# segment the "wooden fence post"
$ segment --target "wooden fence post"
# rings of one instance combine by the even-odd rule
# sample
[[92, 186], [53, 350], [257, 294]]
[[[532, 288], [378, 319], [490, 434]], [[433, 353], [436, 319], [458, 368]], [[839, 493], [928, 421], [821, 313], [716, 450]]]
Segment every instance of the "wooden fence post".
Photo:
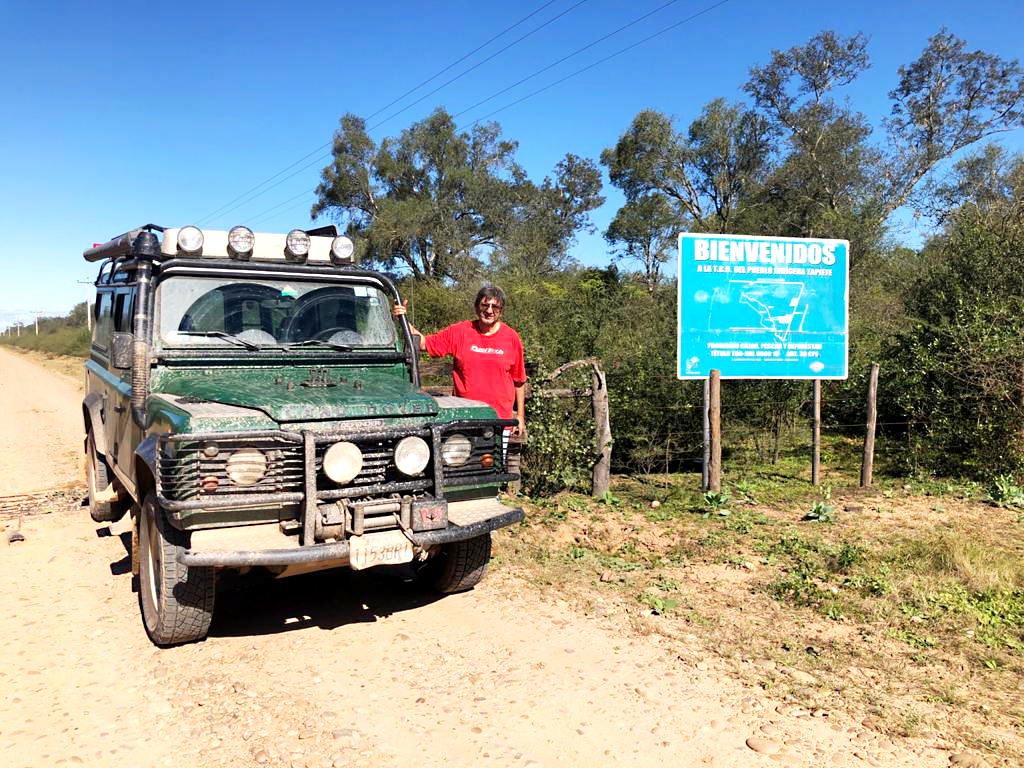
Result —
[[703, 379], [703, 441], [702, 482], [702, 491], [708, 491], [710, 488], [709, 483], [710, 445], [710, 421], [709, 417], [710, 403], [710, 384], [709, 379]]
[[721, 379], [719, 370], [710, 370], [708, 415], [710, 426], [710, 457], [708, 471], [708, 490], [714, 492], [721, 492], [721, 471], [722, 467], [721, 442]]
[[879, 367], [878, 363], [873, 363], [870, 370], [867, 403], [867, 420], [860, 483], [861, 487], [867, 487], [872, 485], [873, 457], [877, 419], [877, 392], [879, 372]]
[[593, 469], [592, 482], [592, 496], [599, 497], [608, 492], [610, 487], [610, 464], [612, 440], [610, 426], [608, 394], [605, 374], [595, 362], [592, 366], [592, 404], [595, 423], [595, 439], [596, 457]]
[[815, 379], [813, 383], [812, 440], [812, 454], [811, 477], [812, 485], [816, 486], [820, 484], [820, 445], [821, 405], [821, 380]]

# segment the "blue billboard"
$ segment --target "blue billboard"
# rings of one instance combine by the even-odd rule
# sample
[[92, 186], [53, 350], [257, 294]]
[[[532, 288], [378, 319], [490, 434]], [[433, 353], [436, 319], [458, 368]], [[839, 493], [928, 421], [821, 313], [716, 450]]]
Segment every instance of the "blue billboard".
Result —
[[683, 379], [706, 379], [712, 369], [720, 370], [722, 378], [775, 379], [847, 379], [848, 342], [849, 244], [846, 240], [792, 238], [690, 233], [679, 235], [678, 292], [678, 378]]

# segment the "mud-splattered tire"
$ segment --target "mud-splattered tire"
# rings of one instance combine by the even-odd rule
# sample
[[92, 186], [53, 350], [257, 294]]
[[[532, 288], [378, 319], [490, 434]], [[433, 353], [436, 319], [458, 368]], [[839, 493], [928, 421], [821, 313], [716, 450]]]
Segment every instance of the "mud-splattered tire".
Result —
[[95, 447], [95, 439], [90, 431], [86, 440], [86, 465], [88, 500], [90, 516], [96, 523], [115, 522], [121, 519], [129, 508], [129, 504], [119, 499], [113, 502], [100, 502], [96, 501], [99, 490], [107, 488], [111, 480], [109, 469], [104, 458], [99, 456]]
[[139, 533], [139, 599], [144, 626], [151, 640], [158, 646], [168, 646], [204, 639], [208, 633], [213, 613], [215, 593], [215, 570], [211, 567], [188, 567], [177, 562], [177, 555], [185, 549], [186, 535], [170, 525], [154, 496], [151, 492], [146, 498], [141, 507], [138, 519]]
[[487, 533], [468, 540], [450, 543], [443, 546], [440, 552], [428, 562], [428, 572], [434, 588], [443, 593], [454, 593], [471, 589], [484, 577], [491, 554], [491, 534]]

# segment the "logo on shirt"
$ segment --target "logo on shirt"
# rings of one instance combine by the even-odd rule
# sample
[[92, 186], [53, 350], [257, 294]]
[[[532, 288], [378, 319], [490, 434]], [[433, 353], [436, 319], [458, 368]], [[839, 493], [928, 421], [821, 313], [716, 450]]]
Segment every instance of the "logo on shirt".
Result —
[[475, 345], [471, 345], [470, 349], [474, 352], [485, 354], [491, 354], [504, 355], [506, 350], [500, 348], [484, 347], [479, 347]]

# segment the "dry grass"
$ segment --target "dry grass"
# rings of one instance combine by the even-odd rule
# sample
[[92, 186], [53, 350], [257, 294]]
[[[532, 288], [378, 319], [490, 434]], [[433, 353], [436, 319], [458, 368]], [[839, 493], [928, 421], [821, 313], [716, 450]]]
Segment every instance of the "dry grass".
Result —
[[[878, 729], [893, 734], [929, 734], [1024, 762], [1024, 706], [1019, 678], [1024, 668], [1024, 526], [1017, 511], [984, 504], [976, 488], [943, 484], [941, 489], [900, 484], [875, 492], [836, 489], [828, 500], [808, 485], [754, 477], [729, 487], [728, 516], [715, 515], [702, 501], [693, 476], [621, 479], [604, 503], [569, 494], [528, 503], [528, 523], [502, 539], [497, 553], [541, 587], [551, 589], [589, 613], [627, 615], [637, 632], [701, 638], [704, 656], [720, 657], [743, 680], [813, 704], [851, 707]], [[835, 508], [831, 524], [801, 521], [816, 499]], [[799, 683], [788, 672], [794, 669], [813, 674], [821, 684]], [[692, 644], [680, 643], [680, 654], [692, 653]]]

